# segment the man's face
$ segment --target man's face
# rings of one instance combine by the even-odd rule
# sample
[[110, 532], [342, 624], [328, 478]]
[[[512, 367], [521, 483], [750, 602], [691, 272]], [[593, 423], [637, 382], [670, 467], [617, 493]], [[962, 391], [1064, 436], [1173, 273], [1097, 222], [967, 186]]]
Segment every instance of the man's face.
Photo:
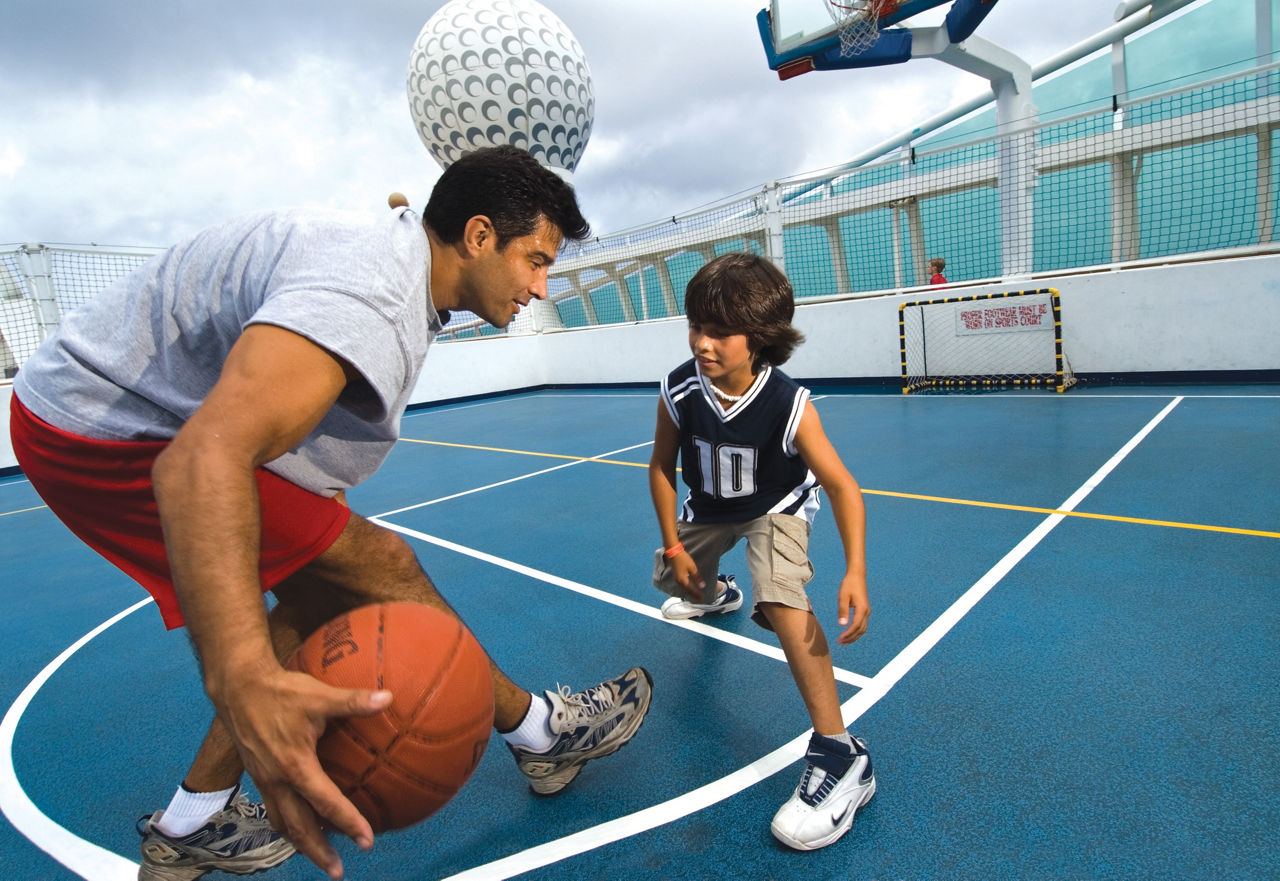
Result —
[[541, 218], [533, 233], [507, 240], [500, 249], [495, 236], [490, 236], [473, 267], [469, 287], [472, 302], [461, 304], [495, 327], [506, 327], [520, 310], [534, 298], [545, 299], [547, 295], [547, 272], [557, 255], [562, 239], [561, 231], [545, 218]]

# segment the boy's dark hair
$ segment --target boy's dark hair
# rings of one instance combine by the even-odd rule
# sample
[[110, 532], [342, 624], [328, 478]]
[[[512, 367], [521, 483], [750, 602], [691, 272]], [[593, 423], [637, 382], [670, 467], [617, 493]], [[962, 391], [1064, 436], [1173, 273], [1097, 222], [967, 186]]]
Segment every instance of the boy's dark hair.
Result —
[[795, 306], [792, 286], [784, 274], [769, 260], [749, 253], [729, 253], [713, 259], [699, 270], [686, 286], [685, 313], [690, 322], [700, 324], [715, 324], [732, 333], [741, 333], [747, 336], [749, 348], [755, 353], [755, 369], [762, 364], [780, 365], [786, 362], [794, 349], [804, 338], [791, 324]]
[[566, 240], [581, 240], [590, 236], [590, 227], [580, 210], [572, 187], [555, 173], [541, 166], [528, 152], [508, 144], [469, 153], [450, 165], [438, 180], [423, 212], [423, 223], [445, 243], [455, 243], [462, 239], [467, 221], [478, 215], [485, 215], [493, 223], [500, 249], [513, 238], [532, 234], [536, 229], [543, 216], [558, 229]]

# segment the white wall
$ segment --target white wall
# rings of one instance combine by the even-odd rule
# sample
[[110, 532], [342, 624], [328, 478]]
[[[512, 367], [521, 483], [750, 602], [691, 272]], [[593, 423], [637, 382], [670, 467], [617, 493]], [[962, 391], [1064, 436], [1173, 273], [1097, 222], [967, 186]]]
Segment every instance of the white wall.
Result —
[[1280, 370], [1280, 256], [1265, 256], [1070, 278], [1057, 285], [1062, 294], [1064, 347], [1077, 373], [1213, 370]]
[[[1076, 373], [1127, 373], [1280, 369], [1280, 256], [1265, 256], [1033, 280], [1021, 285], [995, 285], [955, 288], [945, 294], [960, 296], [1019, 289], [1056, 288], [1061, 294], [1064, 348]], [[416, 404], [543, 385], [653, 382], [689, 356], [683, 319], [553, 333], [519, 339], [533, 348], [502, 346], [517, 341], [493, 338], [439, 346], [433, 349], [413, 398]], [[801, 379], [890, 378], [901, 376], [897, 310], [902, 301], [927, 298], [930, 291], [909, 294], [800, 306], [794, 323], [807, 337], [784, 369]], [[537, 365], [515, 362], [509, 356], [535, 359]]]
[[[1033, 280], [1025, 284], [958, 288], [948, 292], [957, 296], [1023, 288], [1053, 287], [1061, 292], [1064, 348], [1077, 374], [1280, 369], [1280, 256], [1263, 256]], [[652, 383], [689, 356], [684, 320], [677, 320], [520, 336], [486, 338], [433, 346], [412, 397], [416, 404], [550, 385]], [[807, 339], [784, 368], [797, 379], [886, 378], [901, 376], [897, 310], [901, 301], [926, 297], [920, 293], [800, 306], [795, 323]], [[17, 465], [7, 440], [9, 385], [0, 385], [0, 424], [4, 429], [0, 452], [0, 469]]]
[[586, 331], [566, 331], [519, 337], [492, 337], [433, 345], [411, 399], [416, 404], [548, 385], [653, 382], [687, 356], [684, 320], [680, 319], [644, 324], [604, 327]]

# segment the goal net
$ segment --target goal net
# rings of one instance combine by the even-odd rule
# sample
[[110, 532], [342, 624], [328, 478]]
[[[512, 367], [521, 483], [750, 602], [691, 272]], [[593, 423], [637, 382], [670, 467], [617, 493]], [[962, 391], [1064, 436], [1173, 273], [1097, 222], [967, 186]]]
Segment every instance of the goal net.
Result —
[[902, 303], [898, 311], [902, 370], [903, 393], [939, 389], [975, 389], [1005, 387], [1050, 388], [1062, 393], [1076, 382], [1062, 345], [1059, 293], [1053, 289], [1039, 289]]

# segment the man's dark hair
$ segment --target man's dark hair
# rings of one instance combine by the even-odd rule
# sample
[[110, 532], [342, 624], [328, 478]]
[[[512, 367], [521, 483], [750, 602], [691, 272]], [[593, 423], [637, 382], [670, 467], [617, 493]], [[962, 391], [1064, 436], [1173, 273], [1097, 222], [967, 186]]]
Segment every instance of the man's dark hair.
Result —
[[462, 239], [467, 222], [478, 214], [488, 217], [493, 224], [500, 249], [514, 238], [533, 234], [543, 216], [558, 229], [566, 240], [581, 240], [590, 236], [590, 227], [580, 210], [572, 187], [555, 173], [541, 166], [527, 151], [505, 145], [475, 151], [464, 156], [448, 167], [436, 183], [423, 214], [424, 224], [445, 243], [455, 243]]
[[795, 306], [792, 286], [784, 274], [767, 259], [748, 253], [729, 253], [716, 258], [702, 267], [687, 284], [685, 299], [685, 313], [690, 322], [700, 324], [715, 324], [729, 332], [747, 335], [749, 348], [756, 353], [754, 368], [758, 369], [762, 363], [780, 365], [786, 362], [794, 349], [804, 338], [791, 324]]

